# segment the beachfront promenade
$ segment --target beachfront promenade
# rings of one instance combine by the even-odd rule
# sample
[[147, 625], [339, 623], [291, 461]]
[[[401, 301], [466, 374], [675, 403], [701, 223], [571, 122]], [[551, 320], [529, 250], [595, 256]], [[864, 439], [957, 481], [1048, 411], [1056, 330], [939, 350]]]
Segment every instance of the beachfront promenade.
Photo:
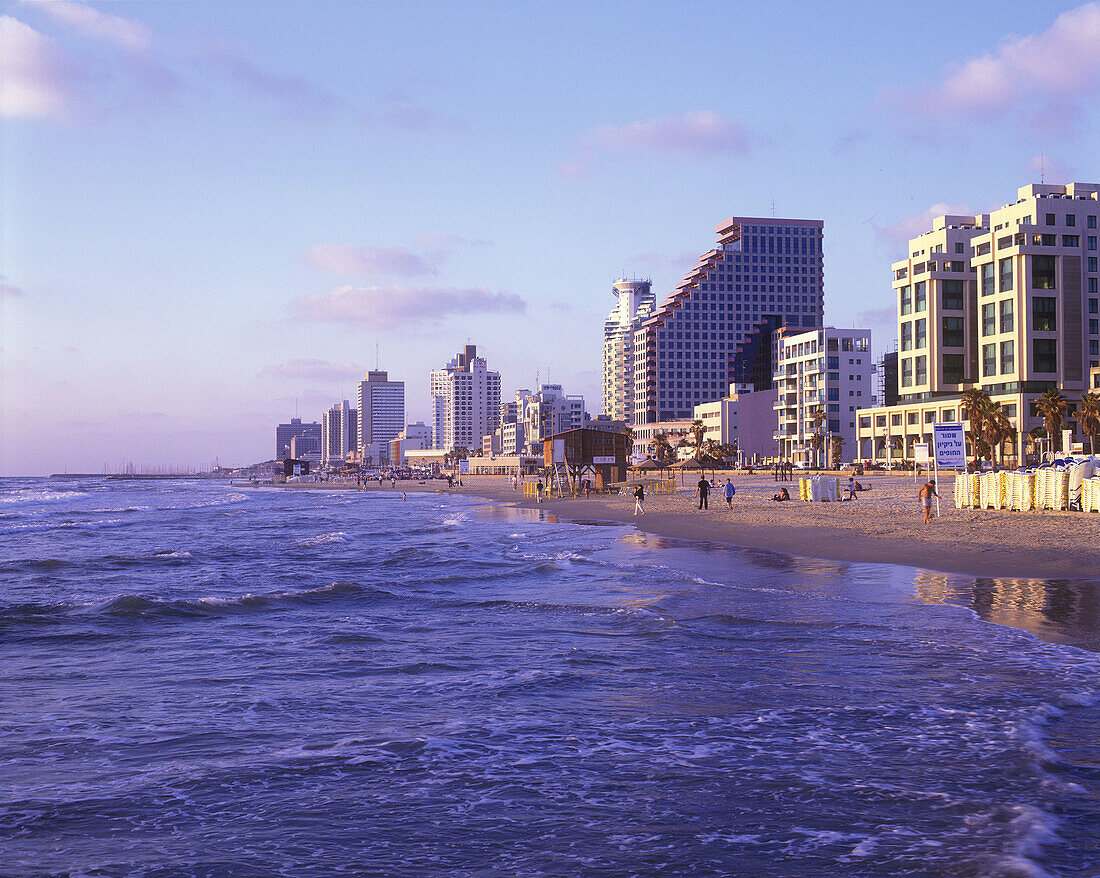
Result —
[[[797, 481], [775, 483], [771, 474], [720, 473], [707, 511], [696, 510], [694, 486], [699, 476], [687, 474], [675, 494], [647, 496], [645, 517], [633, 517], [633, 499], [627, 495], [593, 495], [589, 500], [551, 497], [537, 508], [566, 519], [599, 519], [630, 523], [649, 533], [675, 538], [712, 541], [769, 549], [790, 554], [837, 560], [891, 563], [977, 576], [995, 576], [1096, 579], [1100, 572], [1100, 514], [1047, 511], [1015, 512], [955, 508], [952, 494], [954, 474], [941, 475], [941, 516], [926, 526], [916, 498], [920, 482], [911, 475], [869, 473], [858, 480], [871, 488], [853, 501], [833, 503], [800, 503]], [[395, 492], [437, 491], [478, 496], [533, 509], [538, 504], [512, 489], [511, 478], [500, 476], [465, 476], [463, 488], [448, 489], [444, 482], [399, 482]], [[737, 488], [732, 510], [726, 508], [721, 487], [728, 475]], [[768, 499], [783, 485], [795, 500], [778, 504]], [[394, 492], [387, 481], [383, 487], [369, 483], [366, 490]], [[330, 484], [299, 486], [305, 488], [340, 487]]]

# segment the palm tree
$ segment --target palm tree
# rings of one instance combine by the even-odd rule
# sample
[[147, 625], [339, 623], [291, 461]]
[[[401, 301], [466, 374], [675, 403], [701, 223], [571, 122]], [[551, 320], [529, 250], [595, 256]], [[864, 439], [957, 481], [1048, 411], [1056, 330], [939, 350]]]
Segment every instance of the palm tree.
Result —
[[655, 435], [651, 444], [651, 448], [654, 456], [658, 463], [665, 464], [671, 463], [675, 456], [674, 451], [669, 441], [666, 433], [660, 432]]
[[983, 413], [983, 419], [985, 426], [985, 433], [984, 437], [990, 448], [990, 460], [996, 470], [996, 462], [993, 456], [993, 451], [999, 449], [1000, 463], [1004, 466], [1004, 442], [1015, 441], [1017, 431], [1004, 409], [1001, 403], [990, 401]]
[[[811, 447], [814, 451], [819, 453], [824, 447], [824, 435], [820, 429], [821, 425], [825, 422], [827, 416], [825, 412], [821, 407], [817, 407], [812, 414], [812, 421], [815, 431], [811, 438]], [[817, 462], [820, 467], [820, 459]]]
[[695, 449], [694, 456], [698, 459], [702, 453], [701, 449], [703, 444], [703, 439], [705, 432], [705, 426], [701, 419], [696, 419], [691, 423], [690, 431]]
[[834, 469], [839, 468], [842, 455], [842, 451], [845, 444], [843, 437], [839, 435], [833, 435], [831, 442], [831, 464]]
[[1083, 395], [1077, 418], [1084, 434], [1088, 436], [1090, 441], [1090, 454], [1095, 455], [1095, 437], [1100, 431], [1100, 395], [1091, 392], [1087, 392]]
[[1060, 432], [1063, 420], [1068, 410], [1068, 402], [1065, 396], [1058, 390], [1048, 390], [1040, 396], [1036, 402], [1036, 408], [1038, 412], [1044, 419], [1044, 426], [1051, 443], [1050, 450], [1055, 451], [1056, 437], [1060, 437]]
[[974, 470], [981, 470], [981, 460], [986, 442], [984, 435], [985, 429], [985, 416], [990, 400], [990, 395], [984, 389], [973, 387], [963, 392], [961, 406], [962, 410], [968, 417], [970, 424], [969, 432], [972, 450], [974, 454]]

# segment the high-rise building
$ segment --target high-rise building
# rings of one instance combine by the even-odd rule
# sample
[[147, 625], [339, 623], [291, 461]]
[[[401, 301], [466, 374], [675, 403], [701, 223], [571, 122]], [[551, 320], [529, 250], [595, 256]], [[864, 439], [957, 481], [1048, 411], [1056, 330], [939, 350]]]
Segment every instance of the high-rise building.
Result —
[[823, 222], [818, 220], [735, 217], [717, 225], [718, 245], [705, 253], [672, 293], [637, 329], [634, 336], [634, 424], [692, 417], [694, 406], [721, 398], [730, 383], [751, 383], [758, 389], [768, 389], [776, 363], [771, 334], [778, 327], [817, 328], [823, 323]]
[[405, 427], [405, 386], [403, 381], [390, 381], [386, 371], [368, 371], [364, 380], [357, 384], [358, 422], [357, 449], [364, 459], [369, 457], [372, 463], [379, 463], [389, 458], [389, 441], [397, 437]]
[[656, 307], [656, 299], [651, 290], [651, 281], [619, 279], [612, 284], [612, 292], [618, 301], [605, 322], [603, 357], [603, 411], [610, 419], [632, 423], [634, 415], [634, 357], [633, 344], [635, 331]]
[[1043, 425], [1034, 403], [1045, 390], [1062, 390], [1073, 404], [1087, 386], [1089, 369], [1100, 361], [1100, 301], [1097, 242], [1100, 211], [1100, 184], [1065, 183], [1021, 186], [1015, 201], [982, 217], [939, 217], [930, 231], [910, 240], [907, 257], [891, 266], [899, 330], [898, 405], [859, 412], [861, 457], [912, 458], [914, 443], [930, 441], [933, 423], [965, 420], [960, 403], [963, 390], [981, 387], [1000, 405], [1017, 430], [1017, 442], [1005, 444], [1006, 462], [1021, 461], [1029, 450], [1030, 432]]
[[358, 445], [357, 410], [352, 408], [346, 399], [326, 411], [322, 417], [321, 460], [323, 464], [342, 463], [348, 454], [356, 450]]
[[500, 374], [487, 369], [486, 359], [477, 356], [476, 345], [467, 345], [442, 369], [432, 371], [430, 389], [434, 405], [433, 441], [436, 448], [449, 452], [459, 447], [473, 450], [482, 448], [482, 437], [493, 432], [500, 424]]
[[291, 443], [294, 438], [300, 436], [315, 437], [320, 443], [322, 425], [317, 422], [305, 423], [299, 418], [292, 418], [289, 424], [279, 424], [276, 429], [276, 460], [283, 460], [291, 456]]
[[[780, 457], [794, 461], [827, 465], [838, 436], [848, 457], [857, 456], [857, 411], [867, 406], [872, 396], [872, 364], [869, 330], [826, 328], [801, 333], [784, 335], [776, 340], [778, 361], [775, 378], [777, 398], [774, 408], [777, 413], [776, 449]], [[820, 434], [825, 440], [819, 449], [812, 448], [812, 436]]]

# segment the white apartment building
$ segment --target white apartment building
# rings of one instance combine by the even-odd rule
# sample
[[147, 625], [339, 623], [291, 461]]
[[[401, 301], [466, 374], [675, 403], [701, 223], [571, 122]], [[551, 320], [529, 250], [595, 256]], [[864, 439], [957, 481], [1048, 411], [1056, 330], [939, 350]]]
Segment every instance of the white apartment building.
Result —
[[634, 413], [634, 333], [643, 321], [647, 319], [656, 307], [656, 300], [651, 288], [651, 280], [627, 280], [623, 278], [613, 282], [612, 293], [618, 301], [605, 322], [603, 356], [603, 410], [608, 417], [628, 424], [633, 423]]
[[538, 392], [523, 396], [523, 422], [525, 443], [530, 453], [538, 453], [542, 447], [542, 442], [545, 438], [567, 430], [583, 428], [586, 419], [585, 402], [582, 396], [565, 394], [561, 384], [542, 384]]
[[322, 418], [321, 460], [324, 465], [342, 463], [348, 455], [357, 449], [358, 424], [357, 409], [352, 409], [346, 399], [326, 410]]
[[[844, 442], [843, 453], [847, 459], [857, 455], [857, 411], [871, 403], [873, 365], [870, 347], [870, 331], [826, 327], [808, 332], [785, 335], [777, 341], [776, 404], [777, 422], [775, 435], [777, 453], [782, 459], [827, 466], [837, 437]], [[821, 434], [825, 441], [819, 452], [812, 450], [811, 436]], [[814, 422], [818, 412], [825, 416], [818, 426]]]
[[481, 448], [483, 437], [492, 433], [500, 424], [500, 374], [487, 369], [486, 359], [477, 356], [476, 345], [466, 345], [448, 364], [446, 368], [431, 371], [430, 388], [434, 406], [433, 440], [434, 447], [449, 452], [459, 447], [473, 450]]
[[[1089, 384], [1089, 370], [1100, 362], [1100, 300], [1097, 239], [1100, 210], [1100, 183], [1030, 184], [1019, 189], [1016, 200], [982, 217], [939, 217], [930, 231], [909, 241], [909, 257], [893, 265], [899, 332], [898, 405], [861, 411], [859, 423], [860, 457], [882, 460], [913, 457], [913, 444], [931, 440], [933, 423], [962, 420], [961, 393], [972, 386], [983, 389], [1001, 406], [1017, 431], [1017, 441], [1002, 448], [1009, 466], [1036, 452], [1029, 433], [1043, 425], [1034, 403], [1046, 390], [1060, 390], [1074, 407]], [[961, 302], [958, 285], [944, 285], [944, 265], [965, 258]], [[973, 219], [964, 243], [943, 238], [959, 220]], [[949, 276], [961, 274], [952, 264]]]
[[409, 451], [417, 451], [430, 449], [432, 441], [432, 427], [421, 422], [416, 422], [405, 427], [397, 437], [389, 442], [389, 458], [395, 465], [406, 462]]
[[379, 463], [388, 458], [390, 440], [395, 439], [405, 426], [405, 386], [403, 381], [390, 381], [386, 371], [368, 371], [365, 379], [357, 384], [358, 420], [357, 448], [364, 459], [371, 458], [371, 463]]
[[728, 395], [716, 401], [695, 406], [694, 411], [694, 419], [702, 421], [704, 428], [704, 440], [711, 440], [721, 445], [736, 445], [738, 441], [738, 423], [739, 395], [752, 392], [752, 385], [730, 384]]

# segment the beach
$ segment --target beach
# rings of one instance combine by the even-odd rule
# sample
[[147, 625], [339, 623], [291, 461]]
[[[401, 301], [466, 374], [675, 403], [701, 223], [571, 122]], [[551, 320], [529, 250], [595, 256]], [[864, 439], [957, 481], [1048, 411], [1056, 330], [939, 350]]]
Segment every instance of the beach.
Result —
[[[776, 483], [770, 473], [719, 472], [707, 511], [698, 511], [694, 494], [698, 476], [686, 473], [675, 494], [647, 494], [644, 516], [633, 516], [634, 501], [629, 495], [593, 494], [589, 499], [548, 497], [541, 508], [566, 520], [594, 519], [632, 523], [642, 531], [663, 536], [763, 548], [806, 557], [857, 562], [890, 563], [973, 576], [1035, 577], [1049, 579], [1094, 579], [1100, 571], [1100, 516], [1075, 512], [956, 509], [952, 494], [954, 476], [941, 478], [940, 517], [926, 526], [916, 496], [921, 483], [910, 474], [869, 473], [858, 479], [868, 489], [851, 502], [809, 503], [798, 501], [798, 480]], [[447, 488], [440, 482], [399, 482], [396, 491], [436, 491], [474, 495], [531, 509], [537, 504], [514, 490], [509, 476], [463, 476], [463, 487]], [[732, 510], [727, 509], [721, 487], [729, 476], [737, 488]], [[783, 486], [795, 500], [778, 504], [769, 500]], [[393, 491], [388, 482], [381, 488], [372, 482], [366, 490]]]

